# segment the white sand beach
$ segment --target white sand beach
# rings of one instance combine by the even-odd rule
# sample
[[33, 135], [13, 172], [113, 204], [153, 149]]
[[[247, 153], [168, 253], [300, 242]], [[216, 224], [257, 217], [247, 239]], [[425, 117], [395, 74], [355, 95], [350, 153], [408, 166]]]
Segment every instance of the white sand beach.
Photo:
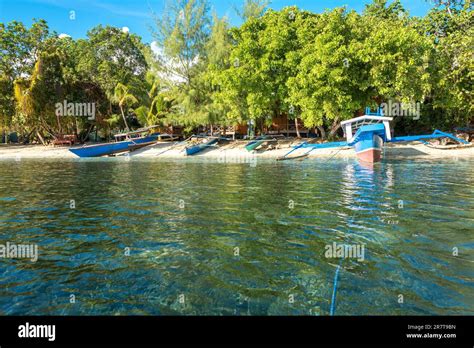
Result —
[[[261, 158], [276, 159], [288, 153], [295, 146], [299, 144], [302, 140], [295, 139], [291, 140], [280, 141], [269, 148], [250, 152], [245, 149], [246, 141], [232, 141], [209, 148], [191, 157], [215, 159], [230, 162], [246, 161], [255, 158]], [[386, 159], [397, 158], [404, 159], [413, 158], [459, 158], [474, 157], [474, 146], [448, 149], [433, 148], [420, 143], [413, 143], [400, 144], [385, 144], [384, 155]], [[17, 159], [73, 159], [78, 157], [69, 151], [69, 147], [59, 147], [36, 145], [0, 145], [0, 160]], [[140, 149], [129, 154], [120, 154], [116, 157], [124, 157], [128, 156], [140, 158], [188, 159], [184, 152], [185, 144], [178, 142], [162, 142]], [[352, 148], [334, 148], [330, 149], [319, 149], [309, 152], [309, 158], [354, 158], [355, 154]], [[304, 154], [309, 149], [303, 148], [293, 152], [290, 156], [296, 156]]]

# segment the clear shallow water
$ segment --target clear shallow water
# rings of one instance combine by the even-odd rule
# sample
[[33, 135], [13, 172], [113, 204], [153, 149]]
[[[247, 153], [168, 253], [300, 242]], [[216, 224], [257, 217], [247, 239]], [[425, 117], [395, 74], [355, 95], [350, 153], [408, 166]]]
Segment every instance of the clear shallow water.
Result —
[[[474, 314], [474, 161], [394, 161], [376, 165], [373, 169], [361, 167], [356, 161], [322, 160], [281, 163], [271, 161], [252, 164], [227, 164], [195, 160], [173, 162], [114, 159], [81, 161], [0, 161], [0, 243], [38, 243], [39, 261], [0, 259], [0, 314], [133, 315], [329, 315], [336, 266], [341, 264], [335, 308], [335, 315]], [[365, 244], [365, 259], [362, 263], [354, 259], [327, 259], [324, 246], [334, 243]], [[76, 304], [70, 304], [70, 294], [76, 295]], [[459, 248], [459, 256], [453, 256], [453, 247]], [[70, 200], [75, 200], [75, 209], [70, 208]], [[400, 293], [405, 303], [398, 303]], [[126, 248], [130, 248], [130, 256], [125, 255]], [[184, 294], [184, 304], [179, 302]]]

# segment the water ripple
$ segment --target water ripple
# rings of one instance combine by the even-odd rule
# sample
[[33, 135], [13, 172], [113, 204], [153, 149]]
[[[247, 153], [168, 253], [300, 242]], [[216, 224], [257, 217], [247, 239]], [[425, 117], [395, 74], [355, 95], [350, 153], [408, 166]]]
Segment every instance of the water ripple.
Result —
[[[244, 164], [227, 164], [196, 160], [191, 162], [101, 159], [88, 161], [43, 161], [40, 165], [28, 160], [0, 167], [0, 243], [38, 243], [40, 255], [37, 263], [26, 260], [0, 259], [0, 314], [97, 315], [195, 315], [328, 315], [334, 275], [339, 259], [325, 257], [326, 247], [332, 243], [365, 245], [365, 260], [347, 259], [342, 262], [339, 282], [336, 315], [367, 315], [474, 314], [474, 207], [472, 161], [391, 161], [366, 169], [355, 162], [342, 160], [287, 162], [260, 161], [255, 167]], [[77, 303], [70, 304], [71, 293], [77, 297]], [[401, 293], [405, 303], [397, 303]]]

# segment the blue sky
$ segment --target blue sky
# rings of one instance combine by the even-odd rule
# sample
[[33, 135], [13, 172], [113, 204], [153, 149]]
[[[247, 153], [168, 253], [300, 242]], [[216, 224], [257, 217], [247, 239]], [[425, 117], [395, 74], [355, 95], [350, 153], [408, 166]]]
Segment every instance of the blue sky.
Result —
[[[107, 24], [119, 27], [128, 27], [132, 33], [140, 34], [145, 42], [151, 42], [153, 38], [148, 27], [154, 23], [150, 12], [160, 13], [163, 9], [166, 0], [24, 0], [0, 0], [0, 22], [4, 23], [14, 20], [21, 21], [29, 26], [34, 18], [43, 18], [47, 21], [51, 29], [59, 33], [65, 33], [75, 38], [84, 38], [88, 30], [99, 24]], [[351, 9], [362, 11], [365, 5], [371, 0], [272, 0], [270, 7], [276, 9], [280, 9], [287, 6], [295, 5], [303, 9], [315, 12], [321, 12], [328, 8], [332, 8], [346, 5]], [[239, 25], [239, 20], [234, 10], [235, 6], [241, 7], [243, 0], [210, 0], [212, 7], [221, 16], [225, 15], [230, 18], [232, 24]], [[411, 15], [418, 16], [424, 15], [431, 7], [430, 2], [423, 0], [402, 0], [403, 5], [408, 9]], [[75, 11], [75, 20], [69, 19], [71, 10]]]

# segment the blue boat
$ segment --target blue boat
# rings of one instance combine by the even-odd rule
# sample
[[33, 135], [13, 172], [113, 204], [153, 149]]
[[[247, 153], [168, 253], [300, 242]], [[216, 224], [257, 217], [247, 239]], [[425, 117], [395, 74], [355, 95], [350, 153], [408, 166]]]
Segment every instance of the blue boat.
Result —
[[310, 148], [304, 155], [306, 156], [315, 149], [346, 147], [353, 147], [359, 160], [366, 163], [381, 162], [384, 143], [397, 142], [404, 142], [419, 141], [425, 144], [427, 139], [445, 138], [449, 138], [463, 145], [470, 145], [470, 143], [451, 134], [436, 130], [432, 134], [424, 135], [393, 137], [390, 128], [390, 122], [394, 119], [390, 117], [384, 117], [379, 109], [377, 113], [371, 113], [368, 108], [365, 115], [348, 120], [341, 123], [346, 140], [342, 142], [334, 142], [319, 144], [314, 144], [304, 143], [294, 147], [292, 151], [283, 156], [280, 160], [286, 159], [289, 154], [301, 148]]
[[188, 147], [185, 148], [186, 154], [188, 156], [193, 155], [207, 148], [208, 147], [212, 146], [217, 143], [219, 139], [217, 138], [211, 138], [205, 143], [203, 143]]
[[380, 161], [381, 159], [384, 142], [388, 140], [385, 124], [381, 123], [377, 123], [375, 124], [360, 126], [353, 138], [348, 141], [348, 146], [353, 146], [357, 156], [362, 161], [371, 163]]
[[[92, 145], [68, 149], [73, 153], [79, 157], [84, 158], [93, 157], [97, 157], [121, 153], [131, 151], [152, 144], [158, 140], [159, 134], [155, 134], [147, 136], [136, 136], [147, 131], [153, 127], [149, 127], [149, 128], [127, 133], [115, 135], [116, 141], [109, 143]], [[121, 138], [125, 138], [125, 140], [120, 140]]]

